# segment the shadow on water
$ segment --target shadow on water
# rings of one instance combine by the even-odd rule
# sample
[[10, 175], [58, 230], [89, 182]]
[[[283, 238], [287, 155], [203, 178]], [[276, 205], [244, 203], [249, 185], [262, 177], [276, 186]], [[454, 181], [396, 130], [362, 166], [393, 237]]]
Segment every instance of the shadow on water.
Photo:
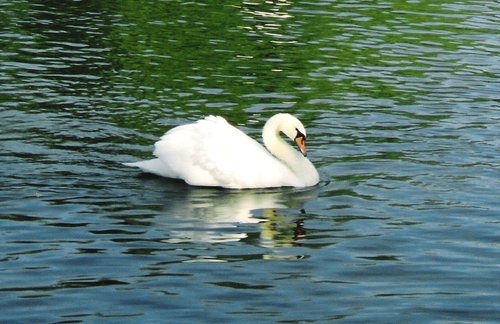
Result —
[[[140, 176], [147, 181], [160, 181], [164, 195], [165, 200], [157, 220], [162, 224], [171, 228], [165, 233], [166, 237], [164, 241], [169, 243], [192, 242], [205, 242], [210, 243], [236, 241], [248, 238], [248, 231], [255, 232], [255, 226], [248, 226], [244, 224], [258, 224], [260, 233], [260, 244], [271, 245], [274, 238], [279, 238], [282, 245], [285, 241], [290, 245], [298, 238], [305, 214], [304, 208], [306, 203], [317, 198], [319, 193], [319, 187], [301, 189], [297, 188], [254, 189], [250, 190], [230, 190], [215, 188], [191, 187], [180, 181], [175, 181], [167, 179], [153, 179], [149, 176]], [[285, 210], [288, 215], [292, 212], [294, 217], [282, 215], [281, 210]]]

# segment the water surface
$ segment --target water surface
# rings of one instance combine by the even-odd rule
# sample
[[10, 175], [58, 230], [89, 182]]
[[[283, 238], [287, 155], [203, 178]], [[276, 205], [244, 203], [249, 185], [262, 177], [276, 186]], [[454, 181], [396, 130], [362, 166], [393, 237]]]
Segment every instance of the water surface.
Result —
[[[248, 1], [219, 4], [172, 1], [12, 1], [0, 3], [0, 178], [0, 302], [2, 322], [188, 322], [279, 321], [412, 322], [494, 322], [500, 320], [499, 178], [500, 126], [500, 6], [494, 1], [391, 1], [367, 3], [352, 1]], [[180, 182], [141, 174], [119, 163], [151, 157], [152, 145], [167, 129], [212, 114], [222, 115], [257, 139], [268, 116], [285, 111], [297, 115], [308, 128], [309, 155], [321, 174], [322, 181], [316, 188], [231, 191], [213, 188], [191, 188]]]

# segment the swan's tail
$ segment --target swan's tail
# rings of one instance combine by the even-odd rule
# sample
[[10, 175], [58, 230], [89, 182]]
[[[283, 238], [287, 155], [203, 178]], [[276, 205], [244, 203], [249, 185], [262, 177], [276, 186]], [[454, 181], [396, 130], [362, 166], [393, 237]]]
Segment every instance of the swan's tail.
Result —
[[126, 163], [122, 163], [123, 165], [131, 167], [136, 167], [140, 168], [143, 172], [152, 173], [161, 176], [171, 178], [177, 178], [173, 172], [158, 158], [154, 159], [135, 162]]

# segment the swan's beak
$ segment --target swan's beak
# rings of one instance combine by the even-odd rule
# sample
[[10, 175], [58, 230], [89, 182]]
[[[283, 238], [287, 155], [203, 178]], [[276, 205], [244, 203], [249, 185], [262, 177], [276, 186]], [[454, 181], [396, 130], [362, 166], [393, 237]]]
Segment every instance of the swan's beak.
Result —
[[307, 151], [305, 143], [305, 137], [303, 136], [298, 136], [295, 138], [295, 142], [297, 146], [305, 158], [307, 155]]

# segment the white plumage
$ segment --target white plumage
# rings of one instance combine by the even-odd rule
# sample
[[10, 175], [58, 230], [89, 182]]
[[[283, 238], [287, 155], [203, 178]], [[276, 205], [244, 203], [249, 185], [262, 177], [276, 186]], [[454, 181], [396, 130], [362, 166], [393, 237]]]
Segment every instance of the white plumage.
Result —
[[[319, 182], [319, 176], [313, 165], [305, 156], [305, 130], [301, 122], [291, 114], [277, 114], [268, 120], [263, 130], [263, 139], [268, 151], [259, 143], [228, 123], [224, 118], [217, 116], [210, 116], [193, 123], [176, 127], [168, 131], [155, 145], [154, 155], [158, 158], [149, 160], [123, 164], [129, 166], [138, 167], [143, 171], [170, 178], [182, 179], [190, 185], [201, 186], [216, 186], [236, 189], [290, 186], [297, 187], [305, 187], [314, 185]], [[294, 149], [279, 137], [280, 132], [295, 140], [303, 154]]]

